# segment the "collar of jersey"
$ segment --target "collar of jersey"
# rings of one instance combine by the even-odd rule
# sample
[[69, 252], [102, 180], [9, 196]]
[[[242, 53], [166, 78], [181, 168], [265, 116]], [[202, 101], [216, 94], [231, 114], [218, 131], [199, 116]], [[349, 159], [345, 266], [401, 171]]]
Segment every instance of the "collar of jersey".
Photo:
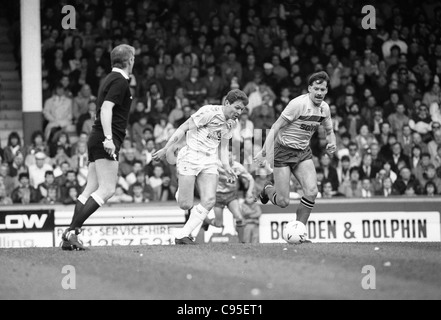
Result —
[[115, 67], [112, 70], [112, 72], [117, 72], [121, 74], [125, 79], [129, 80], [130, 78], [123, 70]]

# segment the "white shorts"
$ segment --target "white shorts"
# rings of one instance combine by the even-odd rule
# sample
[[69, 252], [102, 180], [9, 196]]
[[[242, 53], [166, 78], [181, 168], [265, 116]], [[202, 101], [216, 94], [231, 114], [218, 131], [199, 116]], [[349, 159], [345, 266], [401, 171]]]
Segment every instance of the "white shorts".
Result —
[[187, 145], [179, 151], [177, 159], [177, 172], [179, 175], [190, 176], [197, 176], [200, 174], [212, 174], [219, 175], [218, 170], [218, 153], [211, 155], [198, 151], [191, 150]]

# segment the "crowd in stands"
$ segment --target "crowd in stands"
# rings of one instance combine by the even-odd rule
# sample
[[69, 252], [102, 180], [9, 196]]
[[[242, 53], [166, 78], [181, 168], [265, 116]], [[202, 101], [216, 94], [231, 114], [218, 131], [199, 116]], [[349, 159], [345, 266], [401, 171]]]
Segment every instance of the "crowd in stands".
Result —
[[[290, 100], [307, 92], [307, 79], [312, 72], [324, 70], [330, 75], [329, 91], [326, 100], [330, 106], [339, 150], [335, 155], [325, 154], [326, 134], [320, 126], [311, 143], [319, 180], [320, 196], [324, 198], [342, 197], [437, 196], [441, 195], [441, 5], [437, 0], [373, 1], [376, 11], [376, 29], [363, 29], [362, 4], [351, 0], [290, 0], [204, 1], [184, 0], [153, 1], [149, 0], [94, 0], [60, 1], [42, 0], [43, 106], [44, 128], [34, 134], [30, 145], [24, 144], [14, 132], [0, 150], [0, 204], [21, 203], [73, 203], [86, 181], [88, 160], [86, 143], [95, 117], [95, 101], [101, 81], [110, 70], [110, 51], [116, 45], [126, 43], [136, 47], [136, 64], [129, 84], [134, 98], [127, 137], [120, 152], [120, 177], [116, 195], [110, 201], [134, 203], [172, 200], [177, 184], [175, 165], [153, 160], [152, 153], [164, 145], [175, 129], [205, 104], [221, 104], [227, 92], [240, 87], [249, 97], [250, 103], [240, 119], [233, 138], [242, 151], [236, 156], [256, 178], [256, 195], [271, 175], [269, 168], [257, 168], [251, 160], [266, 129], [270, 129]], [[66, 4], [75, 5], [77, 18], [75, 31], [61, 28], [61, 7]], [[292, 197], [301, 196], [297, 182], [292, 180]]]

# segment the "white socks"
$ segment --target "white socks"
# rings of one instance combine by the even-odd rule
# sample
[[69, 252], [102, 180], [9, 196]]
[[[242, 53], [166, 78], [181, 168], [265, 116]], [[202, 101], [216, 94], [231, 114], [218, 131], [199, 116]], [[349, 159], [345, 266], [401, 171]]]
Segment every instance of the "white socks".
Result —
[[182, 229], [177, 233], [177, 238], [180, 239], [187, 237], [200, 225], [201, 225], [204, 220], [207, 216], [209, 212], [209, 211], [204, 208], [201, 204], [199, 204], [192, 209], [191, 212], [189, 219]]
[[95, 193], [94, 192], [91, 196], [100, 207], [102, 207], [105, 203], [105, 201]]
[[85, 205], [86, 201], [87, 203], [88, 198], [87, 198], [82, 195], [80, 195], [80, 197], [79, 195], [77, 199], [81, 204]]

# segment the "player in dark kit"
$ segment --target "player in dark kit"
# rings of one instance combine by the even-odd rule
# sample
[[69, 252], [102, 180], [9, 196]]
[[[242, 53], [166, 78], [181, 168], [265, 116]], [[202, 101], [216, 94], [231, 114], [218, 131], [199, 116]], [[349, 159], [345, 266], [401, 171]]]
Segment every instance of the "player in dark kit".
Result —
[[62, 250], [83, 250], [87, 249], [78, 241], [78, 236], [85, 221], [113, 196], [117, 184], [118, 174], [118, 154], [126, 133], [128, 122], [128, 117], [132, 102], [132, 98], [129, 86], [129, 81], [135, 61], [135, 49], [127, 45], [121, 45], [114, 48], [111, 53], [112, 72], [107, 76], [99, 90], [97, 105], [97, 116], [91, 133], [88, 140], [89, 168], [86, 187], [76, 202], [73, 219], [69, 228], [62, 234]]

